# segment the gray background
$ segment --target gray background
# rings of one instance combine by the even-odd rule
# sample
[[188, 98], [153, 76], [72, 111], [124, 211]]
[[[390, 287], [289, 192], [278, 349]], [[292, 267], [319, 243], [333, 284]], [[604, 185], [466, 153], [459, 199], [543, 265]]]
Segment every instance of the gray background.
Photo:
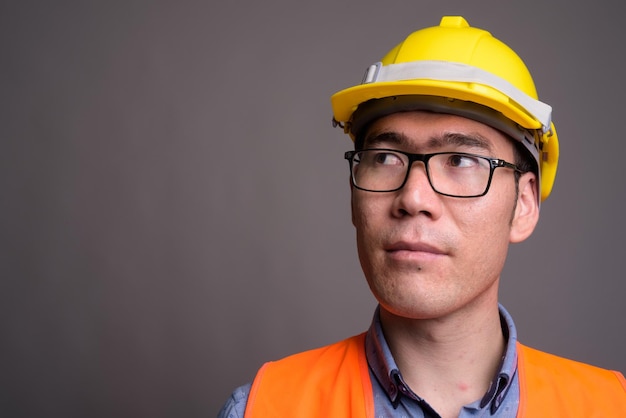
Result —
[[529, 241], [512, 247], [500, 297], [516, 319], [522, 342], [600, 366], [626, 371], [623, 298], [625, 237], [623, 102], [625, 96], [623, 15], [617, 1], [360, 1], [322, 0], [298, 2], [284, 0], [215, 2], [201, 1], [5, 1], [0, 2], [0, 417], [213, 417], [232, 389], [250, 379], [262, 362], [358, 333], [368, 326], [375, 305], [359, 269], [349, 211], [347, 165], [341, 154], [352, 145], [340, 131], [331, 128], [330, 94], [360, 81], [364, 69], [414, 29], [437, 24], [442, 14], [463, 14], [473, 26], [484, 27], [517, 50], [533, 72], [541, 98], [554, 106], [554, 118], [562, 144], [561, 163], [553, 195], [544, 203], [539, 228]]

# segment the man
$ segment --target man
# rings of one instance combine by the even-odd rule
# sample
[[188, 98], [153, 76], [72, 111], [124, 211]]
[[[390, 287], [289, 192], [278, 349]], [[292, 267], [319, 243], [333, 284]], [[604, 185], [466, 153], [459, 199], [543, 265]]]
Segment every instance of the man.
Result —
[[485, 31], [472, 27], [461, 17], [443, 17], [440, 25], [415, 32], [367, 70], [362, 84], [336, 93], [332, 98], [335, 125], [343, 127], [355, 142], [355, 150], [345, 153], [351, 169], [352, 220], [356, 230], [359, 259], [370, 288], [379, 303], [370, 329], [365, 333], [323, 348], [295, 355], [263, 366], [251, 384], [237, 389], [219, 414], [223, 417], [406, 417], [472, 417], [477, 416], [518, 417], [626, 417], [626, 382], [621, 373], [597, 368], [530, 349], [518, 343], [513, 319], [498, 302], [498, 286], [509, 243], [521, 242], [531, 235], [538, 221], [540, 202], [550, 195], [558, 160], [558, 141], [549, 106], [538, 100], [532, 79], [523, 62], [510, 48]]

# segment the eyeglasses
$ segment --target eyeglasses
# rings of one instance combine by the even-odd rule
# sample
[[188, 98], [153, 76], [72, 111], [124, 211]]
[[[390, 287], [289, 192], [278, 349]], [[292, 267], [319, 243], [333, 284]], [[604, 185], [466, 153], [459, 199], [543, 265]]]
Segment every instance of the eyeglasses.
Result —
[[443, 152], [427, 154], [415, 154], [389, 149], [367, 149], [358, 151], [349, 151], [343, 156], [349, 161], [352, 183], [357, 189], [373, 192], [390, 192], [399, 190], [405, 185], [414, 162], [419, 161], [424, 163], [428, 180], [433, 190], [439, 194], [452, 197], [466, 198], [483, 196], [488, 192], [495, 169], [501, 167], [509, 168], [521, 173], [517, 166], [501, 159], [460, 152]]

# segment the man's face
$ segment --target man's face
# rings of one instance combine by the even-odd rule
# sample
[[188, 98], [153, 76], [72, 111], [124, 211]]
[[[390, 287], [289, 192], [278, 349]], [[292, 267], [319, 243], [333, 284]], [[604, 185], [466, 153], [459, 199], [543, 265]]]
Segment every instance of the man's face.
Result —
[[[537, 220], [536, 196], [533, 192], [535, 177], [530, 173], [524, 174], [520, 180], [520, 195], [516, 195], [514, 171], [505, 167], [495, 170], [489, 191], [485, 196], [474, 198], [458, 198], [439, 195], [429, 185], [423, 163], [415, 162], [405, 186], [397, 192], [373, 193], [352, 188], [352, 218], [356, 229], [359, 258], [370, 288], [383, 308], [393, 314], [407, 318], [426, 319], [438, 318], [480, 304], [496, 304], [499, 277], [505, 261], [509, 242], [523, 240], [532, 232]], [[429, 153], [451, 151], [465, 152], [514, 161], [513, 144], [500, 132], [482, 123], [456, 116], [423, 112], [403, 112], [384, 117], [373, 123], [366, 134], [364, 148], [389, 148], [414, 153]]]

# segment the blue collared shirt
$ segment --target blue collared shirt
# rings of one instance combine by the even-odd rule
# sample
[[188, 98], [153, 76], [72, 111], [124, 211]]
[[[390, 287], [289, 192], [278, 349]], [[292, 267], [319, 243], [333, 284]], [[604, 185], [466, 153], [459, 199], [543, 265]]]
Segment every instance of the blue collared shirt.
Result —
[[[403, 379], [384, 337], [379, 317], [379, 309], [377, 309], [366, 336], [366, 356], [368, 361], [373, 390], [376, 417], [403, 417], [434, 418], [440, 416], [426, 401], [413, 392]], [[499, 371], [491, 383], [490, 387], [484, 396], [474, 402], [464, 406], [460, 412], [459, 418], [492, 417], [503, 418], [516, 416], [519, 402], [519, 385], [517, 372], [516, 329], [511, 315], [500, 305], [500, 314], [503, 333], [508, 342]], [[235, 390], [220, 411], [218, 418], [239, 418], [244, 416], [245, 408], [251, 384], [247, 384]]]

